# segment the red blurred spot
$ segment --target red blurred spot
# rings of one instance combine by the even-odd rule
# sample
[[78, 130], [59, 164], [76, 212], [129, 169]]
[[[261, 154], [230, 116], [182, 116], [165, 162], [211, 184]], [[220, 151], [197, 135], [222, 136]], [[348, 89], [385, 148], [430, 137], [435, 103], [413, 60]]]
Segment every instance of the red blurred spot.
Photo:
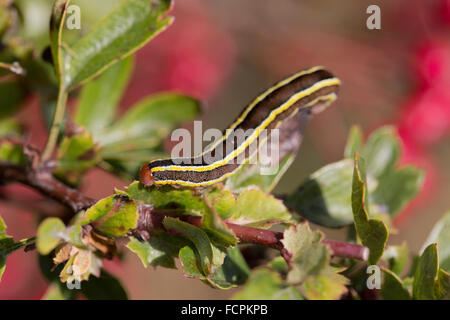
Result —
[[209, 100], [217, 93], [232, 66], [236, 56], [234, 42], [230, 35], [214, 20], [203, 6], [196, 2], [187, 4], [180, 2], [175, 7], [172, 13], [175, 17], [175, 23], [161, 34], [156, 37], [151, 43], [137, 52], [137, 66], [124, 100], [125, 106], [134, 103], [149, 93], [167, 90], [174, 90], [182, 92], [203, 100]]

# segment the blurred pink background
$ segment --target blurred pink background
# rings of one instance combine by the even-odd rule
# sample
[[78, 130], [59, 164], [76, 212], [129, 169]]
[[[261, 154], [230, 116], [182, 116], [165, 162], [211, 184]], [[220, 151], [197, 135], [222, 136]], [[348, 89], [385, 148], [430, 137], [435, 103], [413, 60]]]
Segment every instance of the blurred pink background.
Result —
[[[315, 170], [328, 163], [341, 159], [347, 135], [351, 124], [360, 124], [366, 135], [381, 125], [390, 124], [397, 126], [404, 145], [403, 163], [412, 163], [426, 169], [427, 177], [423, 191], [395, 221], [399, 233], [391, 236], [390, 243], [396, 244], [406, 240], [411, 250], [417, 252], [436, 221], [450, 206], [448, 193], [450, 183], [450, 0], [352, 1], [244, 0], [211, 1], [203, 0], [178, 0], [172, 13], [176, 18], [174, 25], [137, 53], [136, 69], [122, 103], [124, 109], [150, 93], [175, 89], [192, 95], [204, 101], [206, 106], [203, 118], [209, 127], [225, 128], [248, 101], [263, 89], [284, 76], [311, 65], [325, 65], [342, 79], [343, 84], [339, 100], [333, 107], [311, 121], [299, 157], [275, 190], [285, 192], [293, 189]], [[136, 256], [127, 253], [123, 261], [106, 261], [106, 267], [121, 278], [132, 299], [204, 299], [227, 298], [234, 292], [214, 290], [197, 281], [183, 278], [180, 271], [144, 268]], [[20, 251], [9, 256], [6, 271], [0, 284], [0, 299], [39, 299], [45, 291], [46, 283], [39, 272], [35, 252]], [[0, 199], [0, 212], [8, 227], [8, 233], [18, 239], [33, 235], [38, 219], [17, 203], [7, 203]], [[91, 170], [82, 190], [91, 197], [100, 198], [110, 194], [114, 187], [120, 188], [128, 183], [99, 170]], [[43, 147], [46, 133], [42, 123], [33, 116], [39, 112], [36, 97], [30, 96], [20, 118], [27, 123], [30, 143]], [[381, 9], [381, 30], [367, 30], [366, 25], [366, 7], [377, 3]], [[14, 185], [3, 189], [5, 194], [37, 201], [42, 197], [25, 187]], [[344, 232], [325, 230], [330, 238], [344, 239]]]

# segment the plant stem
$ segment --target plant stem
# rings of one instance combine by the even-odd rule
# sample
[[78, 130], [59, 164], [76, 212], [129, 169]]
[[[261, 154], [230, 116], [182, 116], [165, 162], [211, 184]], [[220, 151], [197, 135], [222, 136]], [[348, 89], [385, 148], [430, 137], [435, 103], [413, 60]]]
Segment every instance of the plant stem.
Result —
[[64, 118], [67, 100], [68, 95], [66, 91], [62, 85], [59, 86], [58, 96], [57, 103], [52, 125], [46, 145], [44, 151], [42, 155], [42, 161], [46, 161], [51, 157], [56, 144], [62, 123]]

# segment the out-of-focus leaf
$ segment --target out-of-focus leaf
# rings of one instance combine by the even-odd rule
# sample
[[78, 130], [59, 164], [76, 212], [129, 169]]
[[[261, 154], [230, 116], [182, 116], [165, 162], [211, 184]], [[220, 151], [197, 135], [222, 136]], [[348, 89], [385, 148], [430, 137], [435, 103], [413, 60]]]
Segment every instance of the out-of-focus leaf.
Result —
[[65, 282], [72, 285], [77, 284], [81, 285], [81, 282], [89, 280], [91, 275], [99, 277], [101, 272], [102, 260], [90, 250], [86, 250], [73, 247], [72, 248], [69, 253], [67, 262], [66, 262], [64, 267], [61, 271], [59, 275], [61, 282]]
[[306, 297], [311, 300], [335, 300], [339, 299], [342, 295], [346, 293], [347, 291], [346, 285], [350, 284], [349, 283], [349, 279], [338, 273], [343, 269], [333, 267], [331, 266], [327, 266], [321, 271], [319, 275], [315, 276], [311, 276], [306, 279], [303, 285], [304, 293]]
[[375, 191], [370, 196], [370, 200], [376, 205], [385, 207], [390, 216], [394, 217], [400, 213], [406, 206], [420, 191], [424, 181], [425, 175], [424, 171], [413, 166], [405, 166], [403, 168], [391, 171], [387, 174], [382, 176]]
[[62, 34], [67, 13], [67, 7], [69, 6], [70, 0], [55, 0], [52, 10], [50, 22], [50, 46], [52, 54], [53, 63], [55, 67], [56, 73], [59, 77], [62, 75], [63, 69]]
[[352, 197], [352, 207], [356, 231], [363, 244], [368, 247], [370, 251], [369, 258], [369, 264], [376, 264], [379, 259], [382, 255], [388, 238], [388, 231], [386, 225], [382, 221], [374, 219], [370, 219], [367, 210], [367, 201], [364, 163], [359, 154], [355, 154], [355, 161], [353, 178]]
[[126, 291], [123, 286], [120, 280], [110, 273], [102, 269], [100, 277], [91, 277], [88, 281], [81, 283], [81, 292], [87, 299], [92, 300], [127, 300], [128, 296]]
[[18, 242], [15, 242], [12, 237], [8, 236], [6, 233], [6, 225], [0, 216], [0, 283], [4, 272], [6, 268], [6, 262], [8, 255], [19, 249], [20, 249], [30, 244], [34, 243], [35, 239], [34, 238], [24, 239]]
[[350, 131], [345, 148], [344, 155], [345, 158], [350, 158], [351, 160], [354, 156], [355, 152], [360, 152], [362, 148], [363, 144], [363, 134], [361, 129], [360, 126], [355, 125], [351, 127]]
[[120, 61], [105, 71], [102, 75], [86, 84], [82, 89], [75, 117], [75, 122], [79, 125], [83, 126], [96, 137], [102, 131], [111, 124], [115, 117], [118, 105], [126, 87], [133, 68], [133, 60], [131, 56]]
[[57, 156], [58, 164], [57, 170], [55, 170], [55, 175], [73, 185], [78, 184], [83, 174], [89, 169], [95, 165], [101, 160], [100, 149], [98, 145], [93, 141], [92, 134], [83, 130], [81, 133], [71, 136], [65, 136], [59, 147]]
[[3, 161], [13, 164], [20, 165], [26, 165], [28, 162], [28, 158], [25, 154], [23, 148], [23, 146], [18, 144], [14, 144], [8, 141], [3, 141], [1, 142], [0, 143], [0, 160]]
[[42, 255], [46, 255], [50, 253], [60, 243], [61, 239], [64, 235], [65, 226], [63, 222], [58, 218], [52, 217], [53, 218], [48, 218], [43, 221], [39, 226], [37, 232], [37, 238], [36, 245], [38, 250]]
[[14, 120], [10, 119], [6, 120], [0, 120], [0, 138], [15, 138], [19, 137], [22, 133], [23, 129], [22, 125]]
[[183, 122], [191, 120], [199, 114], [200, 110], [200, 106], [198, 101], [184, 95], [172, 93], [158, 93], [147, 97], [131, 108], [110, 128], [101, 136], [102, 145], [105, 145], [105, 153], [113, 157], [113, 153], [108, 150], [113, 149], [115, 153], [119, 150], [126, 151], [132, 149], [154, 147], [174, 129], [178, 125]]
[[232, 299], [239, 300], [303, 300], [302, 296], [291, 286], [285, 285], [279, 274], [266, 268], [262, 268], [251, 272], [250, 278], [241, 291], [234, 295]]
[[145, 267], [149, 264], [155, 267], [159, 265], [166, 268], [175, 268], [174, 258], [178, 257], [179, 250], [185, 246], [189, 245], [189, 241], [181, 237], [166, 234], [165, 232], [160, 234], [152, 234], [148, 241], [140, 241], [133, 237], [130, 238], [130, 242], [126, 245], [131, 251], [138, 255]]
[[299, 189], [287, 197], [285, 201], [286, 205], [294, 210], [308, 220], [316, 224], [328, 227], [340, 227], [348, 225], [353, 222], [353, 216], [351, 208], [351, 193], [352, 181], [353, 163], [349, 158], [338, 162], [327, 165], [315, 172], [301, 185]]
[[384, 126], [373, 132], [369, 137], [365, 145], [363, 147], [363, 139], [361, 130], [357, 127], [353, 127], [350, 132], [344, 156], [348, 157], [356, 151], [359, 151], [362, 156], [367, 162], [367, 170], [369, 185], [369, 189], [368, 196], [371, 202], [371, 212], [385, 214], [394, 217], [402, 211], [405, 207], [419, 192], [424, 180], [424, 171], [412, 166], [408, 166], [399, 168], [398, 160], [401, 153], [401, 142], [395, 128], [390, 126]]
[[162, 19], [161, 17], [169, 8], [171, 4], [171, 0], [124, 0], [109, 14], [98, 23], [82, 38], [78, 41], [68, 50], [62, 49], [64, 56], [62, 83], [65, 89], [67, 89], [85, 81], [106, 69], [108, 67], [119, 60], [125, 58], [144, 45], [152, 38], [169, 26], [172, 21], [171, 17]]
[[[200, 269], [203, 275], [207, 275], [211, 274], [214, 255], [212, 245], [208, 237], [205, 232], [198, 228], [194, 226], [175, 218], [167, 217], [163, 220], [164, 227], [168, 230], [175, 231], [190, 240], [194, 245], [199, 255]], [[181, 256], [181, 250], [180, 253]]]
[[284, 233], [282, 241], [285, 249], [290, 253], [291, 259], [291, 269], [288, 273], [287, 278], [287, 282], [291, 284], [298, 284], [304, 281], [309, 276], [318, 276], [324, 268], [328, 265], [330, 258], [330, 250], [325, 244], [321, 243], [324, 235], [318, 231], [312, 231], [307, 223], [289, 227]]
[[407, 245], [405, 241], [402, 245], [396, 246], [390, 246], [384, 251], [383, 258], [385, 260], [389, 263], [389, 269], [397, 275], [400, 276], [405, 267], [408, 262], [409, 253]]
[[391, 271], [385, 268], [381, 268], [384, 274], [384, 279], [382, 287], [380, 293], [384, 300], [410, 300], [411, 298], [410, 293], [404, 285], [402, 281], [398, 276], [398, 275]]
[[414, 276], [413, 289], [413, 295], [414, 299], [423, 300], [433, 300], [442, 299], [448, 297], [450, 289], [450, 275], [442, 269], [439, 269], [438, 260], [438, 253], [436, 244], [430, 244], [423, 252], [418, 262]]
[[19, 63], [20, 62], [14, 61], [16, 62], [10, 63], [0, 62], [0, 68], [5, 69], [9, 71], [18, 75], [23, 75], [25, 74], [25, 70], [23, 68]]
[[125, 236], [128, 230], [136, 228], [138, 220], [138, 214], [135, 202], [119, 195], [114, 196], [110, 196], [99, 201], [85, 212], [82, 223], [83, 225], [93, 223], [98, 230], [107, 236], [114, 237]]
[[424, 248], [433, 243], [436, 243], [438, 251], [439, 257], [439, 267], [443, 269], [448, 272], [450, 272], [450, 212], [447, 212], [435, 225], [432, 230], [426, 241], [425, 240]]
[[367, 173], [377, 178], [378, 178], [390, 171], [396, 164], [401, 152], [401, 143], [394, 127], [386, 126], [377, 130], [370, 135], [363, 149], [363, 155], [367, 162]]
[[269, 264], [270, 268], [280, 273], [284, 273], [287, 272], [289, 267], [286, 261], [283, 257], [279, 256], [271, 260]]
[[[275, 174], [270, 175], [266, 174], [265, 175], [261, 174], [261, 166], [256, 164], [245, 164], [240, 168], [238, 172], [227, 179], [225, 184], [227, 188], [235, 192], [239, 192], [243, 189], [249, 186], [256, 186], [265, 192], [271, 192], [276, 185], [292, 163], [295, 157], [294, 155], [289, 154], [284, 157], [280, 163], [276, 165], [278, 167]], [[271, 170], [272, 168], [268, 168], [266, 169]]]
[[291, 221], [291, 215], [281, 200], [277, 199], [271, 195], [257, 189], [248, 188], [239, 195], [233, 213], [227, 220], [228, 221], [237, 224], [251, 226], [259, 228], [268, 228], [276, 223]]

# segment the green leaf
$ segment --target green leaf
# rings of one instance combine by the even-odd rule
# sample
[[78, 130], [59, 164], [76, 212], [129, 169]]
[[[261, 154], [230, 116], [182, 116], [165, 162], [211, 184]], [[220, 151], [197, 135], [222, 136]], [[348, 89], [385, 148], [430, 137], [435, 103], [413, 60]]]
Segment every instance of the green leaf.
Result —
[[194, 119], [200, 112], [200, 106], [198, 101], [194, 99], [181, 94], [171, 93], [159, 93], [147, 97], [132, 107], [111, 127], [101, 136], [102, 144], [106, 146], [104, 151], [107, 157], [114, 158], [114, 154], [118, 151], [128, 151], [136, 149], [151, 148], [156, 146], [176, 127], [181, 123]]
[[153, 266], [153, 267], [160, 266], [167, 268], [175, 268], [174, 258], [178, 257], [179, 250], [189, 244], [188, 240], [178, 236], [169, 235], [165, 233], [161, 233], [159, 234], [152, 234], [148, 241], [140, 241], [133, 237], [130, 237], [130, 242], [126, 245], [131, 251], [138, 255], [145, 267], [149, 264]]
[[63, 64], [62, 49], [62, 33], [64, 26], [67, 13], [67, 9], [71, 0], [55, 0], [52, 10], [50, 22], [50, 46], [51, 50], [56, 73], [60, 77], [62, 74]]
[[211, 208], [207, 207], [205, 214], [203, 218], [202, 228], [208, 235], [212, 241], [216, 244], [224, 247], [228, 247], [237, 244], [238, 240], [234, 233], [229, 229], [213, 207], [211, 204]]
[[306, 297], [310, 300], [335, 300], [339, 299], [342, 295], [346, 293], [347, 291], [346, 285], [349, 285], [349, 280], [338, 272], [342, 272], [342, 268], [338, 268], [330, 266], [326, 266], [317, 276], [311, 276], [306, 279], [303, 285], [303, 290]]
[[372, 177], [378, 178], [389, 172], [395, 165], [400, 156], [401, 150], [401, 143], [399, 137], [397, 136], [395, 127], [385, 126], [377, 130], [370, 135], [363, 150], [363, 155], [367, 162], [367, 171]]
[[93, 139], [92, 134], [84, 131], [72, 136], [65, 136], [62, 141], [59, 147], [57, 157], [58, 165], [55, 171], [55, 176], [72, 185], [77, 185], [80, 181], [81, 178], [86, 171], [97, 164], [101, 160], [100, 149]]
[[384, 278], [383, 285], [381, 289], [380, 293], [384, 300], [410, 300], [411, 298], [410, 293], [404, 285], [402, 281], [398, 276], [398, 275], [391, 271], [385, 268], [381, 268], [384, 274]]
[[439, 255], [439, 267], [450, 273], [450, 210], [436, 223], [426, 241], [425, 240], [424, 248], [432, 243], [436, 243]]
[[252, 272], [248, 281], [241, 291], [234, 295], [232, 299], [239, 300], [303, 300], [302, 296], [291, 286], [285, 285], [279, 274], [266, 268], [262, 268]]
[[[91, 78], [119, 60], [128, 56], [144, 45], [151, 39], [171, 24], [172, 18], [167, 18], [161, 19], [161, 17], [169, 8], [171, 4], [171, 0], [124, 0], [114, 10], [97, 24], [82, 38], [78, 41], [69, 49], [63, 49], [64, 58], [62, 74], [63, 85], [66, 90]], [[52, 43], [56, 42], [52, 39]]]
[[0, 120], [8, 119], [15, 114], [20, 110], [27, 95], [26, 91], [20, 84], [19, 80], [3, 80], [0, 84]]
[[[125, 193], [129, 198], [135, 200], [137, 204], [141, 202], [152, 205], [156, 209], [164, 209], [175, 213], [198, 216], [202, 216], [209, 209], [204, 200], [196, 191], [191, 188], [175, 189], [169, 186], [165, 186], [157, 188], [147, 188], [138, 182], [132, 182], [126, 189]], [[229, 217], [235, 206], [236, 201], [233, 194], [229, 190], [223, 189], [215, 188], [207, 191], [207, 199], [222, 219]]]
[[355, 154], [355, 161], [352, 192], [352, 207], [356, 231], [363, 244], [368, 247], [370, 251], [369, 258], [369, 264], [376, 264], [379, 259], [382, 255], [388, 238], [388, 231], [386, 225], [382, 221], [374, 219], [370, 219], [366, 208], [367, 202], [366, 188], [364, 163], [359, 154]]
[[82, 224], [84, 225], [93, 223], [98, 230], [107, 236], [116, 237], [124, 236], [127, 234], [128, 230], [136, 228], [139, 216], [136, 205], [133, 201], [125, 197], [118, 195], [110, 196], [99, 201], [93, 206], [88, 209], [84, 214]]
[[28, 162], [28, 158], [25, 154], [23, 148], [23, 146], [18, 144], [14, 144], [7, 141], [3, 141], [1, 142], [0, 143], [0, 160], [3, 161], [13, 164], [20, 165], [26, 165]]
[[385, 250], [383, 255], [383, 259], [388, 261], [389, 265], [389, 269], [397, 275], [400, 276], [402, 272], [406, 266], [408, 262], [409, 254], [408, 247], [405, 241], [402, 245], [396, 246], [390, 246]]
[[75, 298], [73, 290], [69, 290], [64, 284], [56, 282], [52, 282], [47, 289], [47, 290], [41, 300], [70, 300]]
[[36, 242], [37, 248], [40, 254], [45, 255], [49, 254], [60, 242], [64, 235], [65, 227], [64, 223], [58, 218], [53, 217], [51, 218], [46, 218], [39, 226], [37, 232], [37, 240]]
[[306, 219], [318, 225], [329, 227], [342, 227], [353, 223], [353, 214], [351, 208], [351, 192], [352, 182], [353, 164], [350, 159], [345, 159], [325, 166], [312, 174], [300, 187], [299, 189], [287, 197], [285, 202], [288, 207], [293, 209]]
[[207, 283], [213, 287], [223, 289], [229, 289], [245, 283], [248, 278], [250, 274], [250, 270], [238, 247], [236, 245], [235, 247], [227, 248], [225, 257], [223, 263], [217, 268], [213, 274], [206, 279]]
[[233, 193], [229, 190], [221, 187], [217, 187], [209, 191], [207, 195], [207, 201], [209, 201], [211, 206], [212, 206], [220, 217], [220, 218], [225, 219], [229, 218], [233, 213], [234, 209], [236, 205], [236, 199]]
[[[256, 164], [245, 164], [240, 168], [238, 172], [234, 174], [225, 181], [225, 187], [235, 192], [241, 192], [245, 188], [249, 186], [256, 186], [265, 192], [269, 193], [273, 190], [287, 170], [293, 162], [296, 156], [288, 153], [276, 166], [278, 167], [275, 174], [271, 175], [262, 175], [260, 169], [261, 171], [261, 166]], [[265, 169], [271, 170], [271, 168], [267, 168]]]
[[264, 192], [258, 189], [248, 188], [243, 191], [237, 198], [236, 206], [233, 211], [233, 213], [227, 220], [230, 222], [237, 224], [251, 226], [259, 228], [268, 228], [276, 223], [287, 222], [292, 220], [291, 215], [281, 200], [277, 199], [271, 195]]
[[406, 206], [420, 191], [424, 182], [425, 174], [424, 170], [419, 169], [413, 166], [408, 165], [400, 169], [391, 171], [380, 178], [377, 188], [370, 196], [371, 201], [376, 205], [384, 207], [391, 217], [394, 217], [400, 213]]
[[444, 298], [449, 294], [450, 288], [450, 275], [440, 268], [439, 270], [437, 244], [430, 244], [423, 252], [418, 262], [414, 276], [413, 289], [413, 298], [420, 300], [427, 300], [431, 299], [435, 300]]
[[102, 270], [100, 277], [91, 277], [88, 281], [81, 283], [81, 293], [89, 300], [127, 300], [128, 296], [126, 291], [123, 286], [120, 280], [110, 273], [104, 270]]
[[354, 156], [355, 152], [361, 152], [361, 151], [363, 144], [363, 140], [364, 140], [362, 131], [360, 127], [360, 126], [355, 125], [351, 127], [350, 131], [345, 148], [344, 155], [345, 158], [350, 158], [351, 160]]
[[12, 119], [7, 119], [5, 120], [0, 120], [0, 138], [16, 138], [20, 137], [23, 131], [23, 127], [19, 122]]
[[314, 276], [319, 275], [322, 270], [327, 266], [330, 260], [330, 250], [325, 244], [321, 243], [324, 235], [319, 231], [312, 231], [307, 223], [289, 227], [284, 233], [283, 238], [281, 241], [291, 257], [291, 269], [288, 273], [287, 278], [287, 282], [291, 284], [298, 284], [304, 281], [309, 276]]
[[132, 199], [138, 203], [143, 202], [151, 205], [156, 209], [167, 209], [182, 214], [194, 215], [198, 216], [202, 215], [205, 209], [205, 205], [200, 196], [194, 194], [194, 190], [188, 188], [182, 189], [175, 189], [169, 186], [158, 188], [147, 188], [138, 182], [134, 182], [126, 188], [126, 193], [130, 199]]
[[[165, 229], [175, 231], [190, 240], [194, 245], [199, 255], [200, 269], [203, 275], [209, 275], [212, 271], [212, 267], [214, 255], [212, 245], [208, 237], [205, 232], [198, 228], [194, 226], [175, 218], [165, 217], [163, 222]], [[180, 253], [181, 256], [181, 250]]]
[[186, 276], [199, 279], [213, 288], [228, 289], [235, 287], [245, 282], [249, 275], [250, 271], [238, 248], [237, 247], [229, 248], [225, 251], [213, 246], [213, 250], [216, 256], [214, 264], [214, 270], [210, 275], [206, 276], [203, 274], [199, 266], [197, 257], [194, 248], [190, 246], [185, 246], [180, 251], [179, 256], [181, 261], [183, 272]]
[[75, 116], [75, 122], [79, 125], [83, 126], [96, 137], [108, 126], [112, 123], [116, 115], [117, 108], [124, 91], [128, 83], [134, 64], [132, 57], [129, 57], [120, 61], [105, 71], [102, 75], [86, 84], [83, 88], [81, 92]]

